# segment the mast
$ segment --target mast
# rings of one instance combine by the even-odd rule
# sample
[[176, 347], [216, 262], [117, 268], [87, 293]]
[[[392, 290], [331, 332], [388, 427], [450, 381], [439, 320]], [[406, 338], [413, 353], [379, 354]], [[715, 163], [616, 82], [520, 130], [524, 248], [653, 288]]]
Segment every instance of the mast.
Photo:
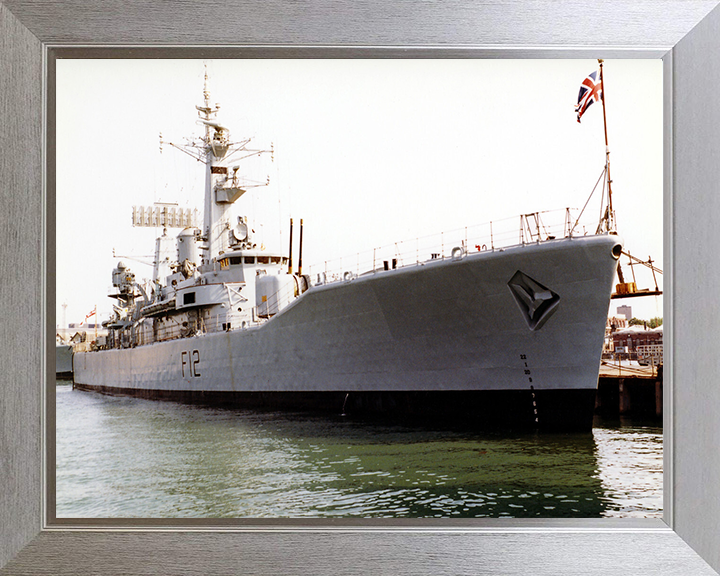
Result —
[[[601, 88], [601, 97], [603, 113], [604, 133], [606, 149], [606, 175], [608, 190], [608, 204], [605, 216], [605, 222], [607, 233], [616, 232], [615, 216], [612, 203], [612, 181], [610, 171], [610, 154], [608, 140], [608, 136], [606, 114], [606, 106], [605, 89], [603, 73], [603, 60], [598, 58], [599, 68], [599, 76]], [[620, 263], [618, 260], [617, 269], [617, 274], [620, 284], [616, 289], [620, 292], [620, 286], [626, 286], [626, 284]]]
[[269, 181], [258, 183], [238, 176], [239, 165], [230, 167], [228, 163], [235, 154], [242, 153], [236, 162], [268, 153], [272, 154], [272, 149], [250, 149], [248, 145], [252, 139], [247, 138], [237, 142], [231, 142], [228, 129], [219, 122], [216, 116], [220, 106], [216, 103], [212, 105], [208, 85], [207, 67], [204, 74], [203, 106], [196, 106], [200, 123], [204, 125], [204, 136], [182, 146], [169, 142], [168, 144], [184, 152], [206, 166], [203, 224], [201, 238], [204, 242], [202, 264], [211, 264], [220, 255], [228, 250], [245, 249], [252, 249], [256, 247], [252, 240], [251, 229], [246, 216], [238, 217], [236, 222], [231, 222], [231, 206], [250, 188], [269, 185]]
[[293, 220], [291, 217], [290, 222], [289, 245], [288, 271], [288, 274], [292, 274], [293, 270], [292, 250], [293, 246]]
[[300, 219], [300, 226], [299, 243], [298, 266], [298, 275], [302, 275], [302, 261], [303, 239], [303, 219]]
[[605, 217], [606, 227], [608, 232], [615, 231], [615, 220], [612, 202], [612, 189], [611, 187], [612, 181], [610, 173], [610, 154], [608, 140], [607, 122], [606, 118], [605, 89], [603, 74], [603, 60], [598, 58], [599, 68], [599, 78], [601, 87], [601, 97], [603, 113], [604, 132], [606, 151], [606, 177], [608, 189], [608, 205]]
[[[230, 203], [220, 205], [216, 200], [214, 192], [217, 176], [223, 175], [223, 170], [220, 166], [220, 162], [227, 152], [229, 143], [227, 129], [220, 125], [216, 119], [216, 115], [220, 107], [218, 104], [211, 105], [208, 83], [208, 74], [205, 68], [203, 95], [204, 107], [196, 106], [200, 122], [204, 123], [205, 133], [203, 140], [204, 161], [206, 173], [205, 188], [203, 230], [207, 248], [205, 255], [206, 264], [217, 257], [226, 247], [222, 237], [224, 230], [230, 226], [225, 216]], [[227, 177], [227, 167], [224, 172]]]

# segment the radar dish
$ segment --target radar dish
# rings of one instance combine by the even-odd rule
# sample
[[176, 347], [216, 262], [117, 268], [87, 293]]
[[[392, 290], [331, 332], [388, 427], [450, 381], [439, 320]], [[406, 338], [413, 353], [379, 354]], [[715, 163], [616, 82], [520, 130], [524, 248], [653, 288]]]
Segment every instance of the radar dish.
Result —
[[248, 231], [247, 224], [240, 222], [234, 227], [233, 231], [233, 235], [237, 241], [243, 241], [247, 239], [248, 235]]

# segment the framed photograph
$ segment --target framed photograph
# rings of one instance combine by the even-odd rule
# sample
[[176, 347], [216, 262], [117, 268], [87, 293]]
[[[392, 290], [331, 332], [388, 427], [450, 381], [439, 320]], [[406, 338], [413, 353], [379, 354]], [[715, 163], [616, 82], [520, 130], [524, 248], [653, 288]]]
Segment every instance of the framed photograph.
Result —
[[[12, 496], [0, 500], [0, 512], [8, 521], [0, 529], [2, 573], [112, 572], [311, 573], [526, 573], [530, 564], [534, 573], [673, 574], [679, 571], [712, 575], [719, 565], [717, 489], [702, 479], [715, 478], [720, 468], [714, 441], [718, 434], [712, 364], [703, 361], [715, 352], [712, 331], [716, 313], [709, 299], [718, 272], [704, 265], [713, 255], [712, 192], [718, 168], [712, 157], [720, 111], [695, 88], [702, 81], [716, 82], [714, 51], [720, 19], [714, 2], [669, 3], [642, 14], [643, 27], [636, 27], [638, 14], [625, 3], [588, 39], [579, 40], [579, 24], [567, 24], [560, 49], [529, 20], [568, 21], [570, 10], [548, 4], [541, 14], [519, 7], [513, 14], [491, 5], [466, 6], [471, 17], [433, 7], [421, 16], [439, 46], [429, 47], [417, 37], [416, 26], [388, 27], [382, 7], [361, 14], [370, 22], [363, 33], [348, 24], [359, 15], [351, 8], [322, 16], [338, 33], [301, 26], [306, 20], [280, 12], [295, 27], [290, 44], [268, 21], [247, 36], [247, 47], [230, 47], [238, 31], [228, 23], [225, 8], [212, 16], [218, 24], [217, 47], [189, 49], [170, 45], [198, 44], [192, 11], [177, 13], [178, 29], [159, 25], [174, 20], [157, 5], [157, 11], [87, 12], [87, 21], [62, 4], [35, 10], [31, 2], [14, 1], [0, 4], [0, 30], [8, 48], [0, 69], [6, 79], [0, 92], [5, 111], [0, 132], [6, 157], [1, 175], [9, 184], [3, 223], [3, 304], [6, 382], [2, 395], [2, 481]], [[159, 518], [121, 524], [85, 523], [64, 524], [55, 518], [56, 495], [48, 490], [55, 447], [45, 419], [55, 409], [51, 346], [55, 312], [52, 275], [55, 268], [53, 221], [58, 209], [53, 192], [55, 168], [45, 161], [57, 156], [55, 126], [45, 123], [47, 102], [56, 99], [54, 76], [59, 59], [81, 58], [89, 43], [108, 46], [91, 49], [95, 57], [102, 52], [109, 58], [204, 58], [377, 58], [641, 58], [662, 59], [664, 75], [665, 299], [666, 346], [672, 350], [665, 372], [665, 496], [663, 520], [391, 520], [310, 520], [301, 522], [170, 521]], [[31, 326], [29, 344], [16, 337], [19, 324]], [[257, 18], [264, 10], [234, 7]], [[466, 22], [484, 23], [479, 30]]]
[[[74, 388], [67, 379], [56, 388], [54, 486], [57, 521], [88, 522], [90, 518], [186, 517], [259, 518], [513, 518], [662, 517], [662, 432], [652, 367], [643, 370], [653, 394], [634, 400], [634, 422], [594, 421], [601, 347], [609, 364], [609, 344], [602, 345], [617, 265], [642, 289], [652, 285], [653, 273], [631, 268], [621, 252], [651, 254], [662, 267], [662, 61], [657, 59], [331, 59], [65, 59], [58, 55], [50, 123], [55, 126], [55, 312], [59, 333], [74, 340]], [[592, 84], [601, 63], [611, 107], [588, 105], [580, 123], [574, 104], [584, 81]], [[662, 318], [662, 297], [644, 293], [631, 301], [633, 318]], [[535, 309], [523, 297], [538, 281], [555, 295]], [[207, 131], [230, 142], [206, 157]], [[198, 217], [215, 199], [223, 200], [212, 215], [222, 224]], [[127, 371], [149, 352], [153, 370]], [[614, 159], [610, 171], [604, 130], [606, 115]], [[189, 406], [127, 398], [189, 400]], [[181, 426], [213, 433], [211, 444]], [[623, 445], [626, 461], [611, 456], [618, 443]], [[158, 417], [179, 427], [154, 424]]]

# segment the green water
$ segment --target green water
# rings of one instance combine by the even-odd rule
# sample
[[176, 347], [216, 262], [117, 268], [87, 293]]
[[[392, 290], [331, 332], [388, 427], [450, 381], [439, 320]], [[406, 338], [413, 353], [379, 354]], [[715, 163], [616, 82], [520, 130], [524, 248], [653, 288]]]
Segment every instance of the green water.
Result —
[[361, 423], [342, 418], [230, 410], [107, 396], [72, 390], [70, 385], [58, 385], [56, 396], [56, 512], [58, 518], [306, 518], [553, 517], [660, 517], [662, 505], [662, 430], [654, 427], [598, 423], [592, 434], [548, 435], [495, 435]]

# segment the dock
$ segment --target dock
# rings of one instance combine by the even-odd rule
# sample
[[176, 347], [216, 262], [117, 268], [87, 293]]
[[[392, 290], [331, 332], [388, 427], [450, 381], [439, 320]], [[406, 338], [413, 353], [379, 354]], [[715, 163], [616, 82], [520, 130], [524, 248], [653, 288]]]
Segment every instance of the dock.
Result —
[[636, 362], [603, 359], [599, 371], [598, 391], [596, 397], [595, 413], [606, 417], [629, 416], [644, 418], [662, 419], [663, 409], [663, 366], [641, 365]]

